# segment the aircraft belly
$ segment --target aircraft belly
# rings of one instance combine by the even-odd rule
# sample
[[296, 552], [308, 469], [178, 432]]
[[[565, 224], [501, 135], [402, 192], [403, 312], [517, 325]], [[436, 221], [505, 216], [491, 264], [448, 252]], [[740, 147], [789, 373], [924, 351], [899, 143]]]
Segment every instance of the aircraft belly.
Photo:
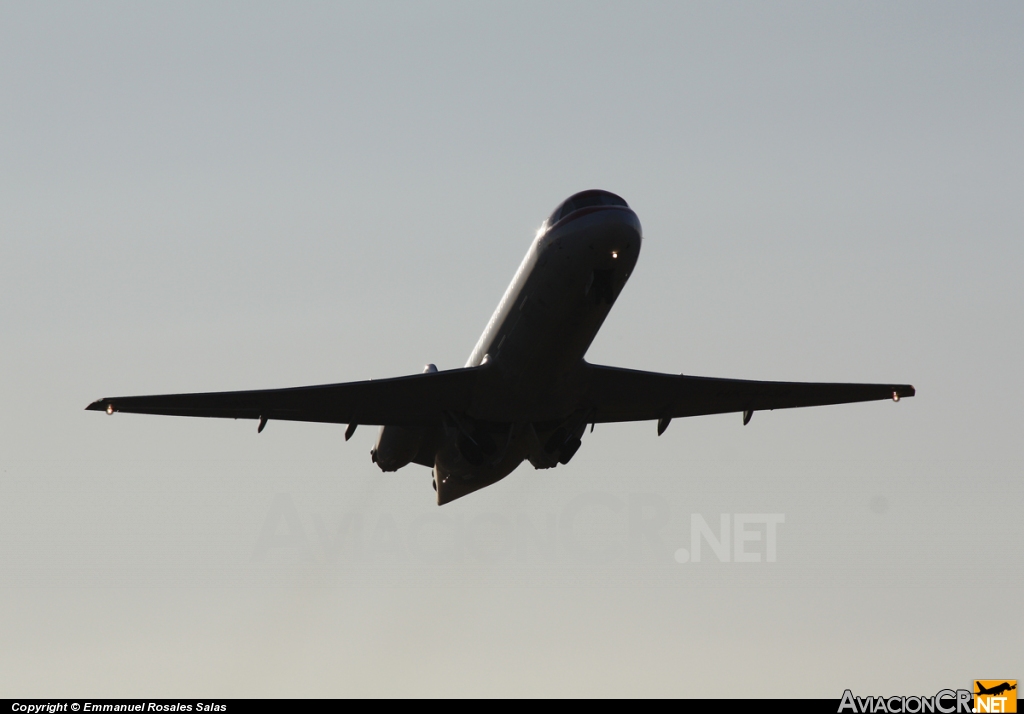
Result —
[[438, 506], [444, 504], [499, 481], [514, 471], [526, 458], [529, 442], [525, 427], [511, 424], [507, 428], [505, 441], [497, 444], [495, 453], [485, 454], [471, 462], [459, 447], [456, 434], [452, 433], [436, 454], [433, 474]]
[[[546, 244], [540, 242], [536, 263], [522, 280], [489, 348], [488, 361], [493, 364], [489, 375], [481, 380], [471, 411], [472, 416], [490, 421], [515, 422], [541, 421], [563, 417], [575, 409], [584, 389], [579, 368], [583, 358], [635, 264], [639, 251], [640, 235], [598, 225], [559, 237]], [[595, 286], [595, 275], [601, 275], [604, 283], [601, 295]], [[618, 251], [617, 257], [611, 258], [612, 246]]]

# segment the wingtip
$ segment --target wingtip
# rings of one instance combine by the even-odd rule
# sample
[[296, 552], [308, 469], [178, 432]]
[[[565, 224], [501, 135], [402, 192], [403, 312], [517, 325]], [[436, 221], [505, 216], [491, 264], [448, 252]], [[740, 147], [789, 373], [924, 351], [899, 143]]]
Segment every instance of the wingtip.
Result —
[[915, 396], [916, 392], [915, 388], [911, 385], [898, 385], [893, 387], [893, 397], [894, 401], [898, 401], [900, 399]]
[[111, 414], [117, 410], [114, 406], [113, 400], [107, 399], [100, 399], [89, 404], [85, 409], [89, 411], [102, 411]]

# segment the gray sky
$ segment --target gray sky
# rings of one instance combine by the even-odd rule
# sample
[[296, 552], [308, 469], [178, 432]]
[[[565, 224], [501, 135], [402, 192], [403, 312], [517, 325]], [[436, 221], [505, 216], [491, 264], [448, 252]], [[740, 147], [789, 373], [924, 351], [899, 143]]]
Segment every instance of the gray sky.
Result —
[[[464, 694], [773, 695], [925, 694], [980, 678], [1024, 675], [1020, 607], [1024, 584], [1021, 472], [1024, 231], [1024, 7], [1015, 3], [777, 4], [446, 3], [442, 4], [0, 3], [0, 390], [8, 407], [0, 413], [0, 687], [2, 696]], [[646, 234], [639, 264], [587, 358], [619, 366], [733, 378], [913, 382], [920, 395], [909, 401], [761, 413], [744, 429], [737, 414], [677, 421], [658, 439], [653, 424], [599, 426], [569, 466], [538, 473], [527, 464], [499, 484], [438, 510], [425, 467], [382, 475], [367, 458], [376, 431], [363, 427], [347, 445], [338, 426], [273, 423], [257, 438], [254, 423], [84, 413], [99, 396], [307, 385], [461, 367], [544, 217], [567, 195], [592, 186], [619, 192], [638, 212]], [[737, 513], [782, 514], [776, 563], [721, 562], [705, 548], [703, 562], [677, 563], [696, 513], [714, 528]], [[748, 550], [765, 556], [766, 529]]]

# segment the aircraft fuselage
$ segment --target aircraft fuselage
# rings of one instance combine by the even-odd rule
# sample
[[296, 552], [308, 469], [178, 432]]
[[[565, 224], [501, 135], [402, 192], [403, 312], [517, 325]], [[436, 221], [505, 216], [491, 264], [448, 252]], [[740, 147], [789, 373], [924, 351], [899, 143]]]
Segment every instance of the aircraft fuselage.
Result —
[[[624, 205], [589, 205], [560, 216], [561, 206], [538, 233], [468, 360], [466, 367], [488, 366], [481, 374], [470, 409], [463, 415], [450, 414], [441, 428], [432, 434], [399, 427], [383, 426], [373, 458], [383, 470], [396, 470], [410, 461], [432, 464], [440, 504], [500, 480], [528, 458], [537, 468], [549, 468], [572, 459], [588, 420], [587, 414], [576, 411], [582, 382], [583, 358], [637, 262], [643, 238], [638, 216]], [[606, 192], [585, 192], [567, 200], [596, 194], [598, 202]]]

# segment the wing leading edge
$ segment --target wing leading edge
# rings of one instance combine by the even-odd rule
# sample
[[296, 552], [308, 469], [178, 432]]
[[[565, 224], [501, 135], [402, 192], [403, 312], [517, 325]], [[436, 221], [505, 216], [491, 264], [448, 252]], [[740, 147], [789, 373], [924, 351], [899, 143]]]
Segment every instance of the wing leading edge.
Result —
[[411, 426], [437, 423], [445, 411], [464, 412], [469, 405], [480, 368], [465, 368], [386, 379], [281, 389], [104, 398], [91, 403], [86, 410], [181, 416], [280, 420], [312, 422]]
[[592, 421], [603, 423], [609, 422], [655, 420], [734, 412], [756, 411], [914, 397], [915, 389], [910, 385], [830, 383], [771, 382], [698, 377], [647, 372], [588, 364], [587, 399], [593, 411]]

